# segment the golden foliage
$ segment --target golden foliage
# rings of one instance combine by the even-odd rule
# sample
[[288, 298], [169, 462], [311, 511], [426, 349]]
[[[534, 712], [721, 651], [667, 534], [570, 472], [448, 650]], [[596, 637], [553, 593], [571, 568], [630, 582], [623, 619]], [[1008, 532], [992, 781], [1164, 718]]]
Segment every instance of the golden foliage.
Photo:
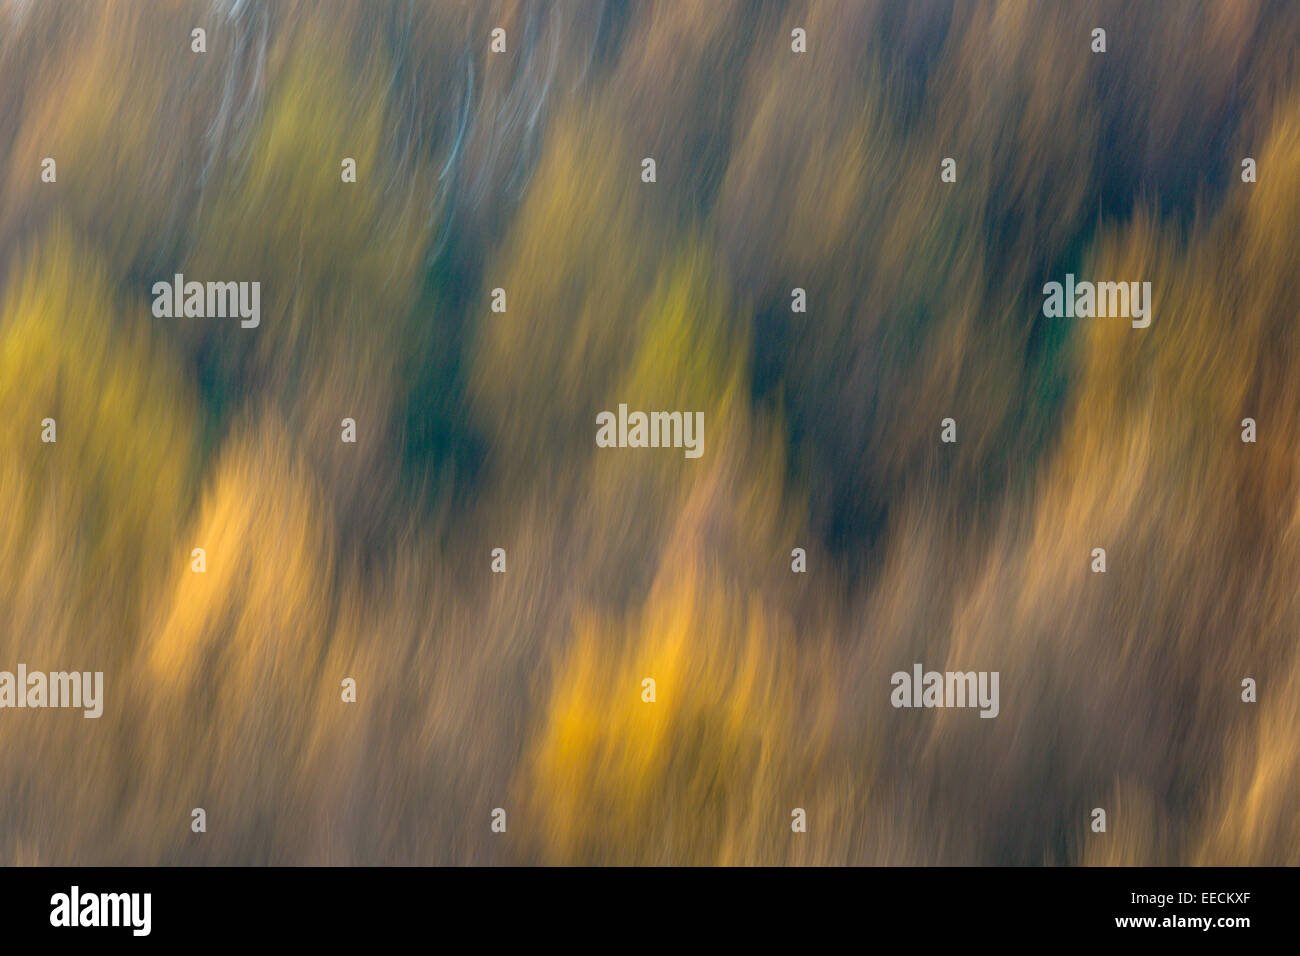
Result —
[[[1297, 863], [1300, 518], [1298, 276], [1300, 109], [1296, 6], [1224, 0], [1189, 14], [1175, 5], [990, 3], [600, 4], [438, 4], [243, 5], [223, 19], [194, 4], [51, 3], [0, 7], [0, 647], [0, 665], [105, 670], [105, 716], [6, 711], [0, 743], [0, 860], [24, 863]], [[1001, 714], [894, 711], [888, 676], [919, 661], [927, 668], [1000, 671]], [[1153, 283], [1153, 325], [1044, 318], [1039, 289], [1065, 273]], [[262, 282], [262, 323], [151, 317], [149, 289], [179, 271], [189, 279]], [[595, 448], [595, 415], [619, 407], [704, 412], [703, 452]], [[1103, 59], [1088, 52], [1089, 28], [1106, 21], [1112, 47]], [[212, 832], [189, 840], [188, 812], [207, 808]], [[508, 27], [509, 54], [488, 52], [489, 29]], [[792, 26], [807, 27], [810, 54], [789, 52]], [[941, 418], [958, 419], [956, 446], [936, 441]], [[190, 52], [189, 29], [208, 27], [209, 53]], [[1259, 703], [1239, 702], [1242, 678], [1259, 680]], [[489, 832], [493, 808], [509, 810], [509, 833]], [[1092, 548], [1108, 549], [1108, 573], [1089, 572]], [[639, 181], [643, 156], [657, 158], [659, 182]], [[1108, 834], [1087, 829], [1096, 806], [1108, 809]], [[58, 183], [39, 181], [43, 157], [58, 159]], [[1259, 182], [1239, 182], [1245, 155], [1258, 160]], [[1258, 443], [1239, 441], [1242, 418], [1258, 420]], [[808, 574], [790, 572], [794, 547], [807, 549]], [[358, 443], [340, 442], [341, 419], [356, 419]], [[957, 183], [939, 180], [942, 158], [957, 159]], [[808, 811], [808, 833], [790, 832], [793, 809]], [[507, 550], [508, 572], [489, 572], [495, 547]], [[340, 701], [343, 678], [357, 680], [357, 704]], [[40, 442], [44, 418], [57, 419], [58, 442]], [[356, 159], [358, 182], [341, 182], [342, 158]]]

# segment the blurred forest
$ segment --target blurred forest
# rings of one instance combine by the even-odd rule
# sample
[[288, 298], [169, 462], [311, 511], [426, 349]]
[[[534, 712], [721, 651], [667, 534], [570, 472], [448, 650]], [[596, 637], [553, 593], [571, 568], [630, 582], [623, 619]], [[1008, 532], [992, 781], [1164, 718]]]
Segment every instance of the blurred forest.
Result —
[[[676, 863], [765, 864], [1300, 864], [1300, 61], [1300, 2], [586, 0], [182, 2], [0, 0], [0, 669], [105, 671], [105, 712], [0, 711], [0, 864]], [[928, 668], [1001, 672], [1001, 714], [891, 709], [889, 675], [920, 660]], [[704, 411], [704, 455], [595, 448], [595, 415], [618, 406]], [[1154, 321], [1044, 319], [1041, 288], [1066, 274], [1153, 282]], [[172, 277], [262, 282], [260, 328], [225, 319], [154, 319], [150, 288]], [[1091, 808], [1107, 808], [1109, 833], [1089, 831]], [[1107, 548], [1108, 573], [1090, 573], [1092, 548]], [[958, 421], [958, 444], [939, 443], [944, 417]], [[1258, 680], [1259, 703], [1241, 703], [1242, 678]], [[808, 833], [789, 832], [793, 807], [807, 809]], [[206, 808], [209, 832], [191, 833], [191, 808]], [[656, 158], [657, 183], [641, 183], [641, 157]], [[358, 703], [340, 701], [342, 678], [357, 679]], [[808, 550], [808, 573], [790, 572], [794, 547]], [[1107, 29], [1107, 53], [1090, 52], [1092, 28]], [[942, 158], [956, 158], [957, 183], [939, 181]], [[657, 703], [641, 703], [641, 678], [657, 680]], [[43, 418], [57, 419], [58, 443], [41, 443]], [[1240, 441], [1245, 416], [1258, 420], [1258, 443]], [[490, 832], [495, 807], [508, 810], [508, 833]], [[207, 550], [207, 573], [191, 572], [191, 548]], [[507, 290], [508, 312], [490, 311], [491, 289]], [[1240, 181], [1245, 156], [1258, 161], [1258, 183]], [[490, 53], [492, 28], [506, 29], [507, 52]], [[808, 53], [791, 52], [793, 28], [806, 29]], [[341, 182], [342, 158], [356, 159], [357, 183]]]

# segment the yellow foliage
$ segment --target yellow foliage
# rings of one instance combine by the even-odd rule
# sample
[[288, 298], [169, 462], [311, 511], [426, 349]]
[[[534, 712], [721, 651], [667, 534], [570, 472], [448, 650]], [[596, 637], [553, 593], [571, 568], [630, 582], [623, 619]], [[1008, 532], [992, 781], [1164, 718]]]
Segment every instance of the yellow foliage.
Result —
[[[176, 549], [173, 559], [173, 583], [161, 606], [158, 628], [150, 644], [149, 667], [162, 683], [183, 688], [205, 676], [205, 668], [215, 666], [222, 682], [240, 694], [265, 682], [297, 684], [323, 645], [330, 610], [324, 598], [333, 583], [332, 541], [317, 490], [282, 430], [272, 423], [234, 438], [222, 457], [186, 545]], [[193, 571], [190, 544], [206, 551], [206, 573]]]
[[[25, 261], [15, 264], [0, 322], [0, 439], [10, 453], [0, 457], [0, 484], [4, 487], [6, 540], [0, 561], [24, 563], [25, 543], [36, 522], [55, 521], [42, 535], [55, 535], [70, 562], [74, 553], [84, 562], [81, 597], [73, 613], [89, 610], [84, 601], [101, 607], [95, 618], [116, 633], [115, 643], [123, 647], [135, 632], [134, 610], [143, 590], [155, 581], [190, 501], [197, 467], [194, 399], [167, 351], [152, 341], [141, 314], [147, 315], [147, 303], [140, 299], [119, 304], [97, 259], [70, 240], [64, 230], [56, 229], [39, 241]], [[56, 443], [42, 443], [43, 420], [54, 419]]]
[[[789, 843], [789, 812], [781, 797], [800, 799], [819, 741], [799, 739], [803, 720], [797, 713], [797, 662], [788, 634], [777, 633], [757, 593], [733, 588], [677, 555], [655, 586], [645, 608], [624, 625], [584, 617], [557, 671], [554, 691], [536, 741], [532, 771], [516, 790], [540, 826], [539, 849], [553, 863], [750, 863], [784, 861], [794, 852]], [[644, 703], [642, 681], [654, 679], [656, 701]]]

